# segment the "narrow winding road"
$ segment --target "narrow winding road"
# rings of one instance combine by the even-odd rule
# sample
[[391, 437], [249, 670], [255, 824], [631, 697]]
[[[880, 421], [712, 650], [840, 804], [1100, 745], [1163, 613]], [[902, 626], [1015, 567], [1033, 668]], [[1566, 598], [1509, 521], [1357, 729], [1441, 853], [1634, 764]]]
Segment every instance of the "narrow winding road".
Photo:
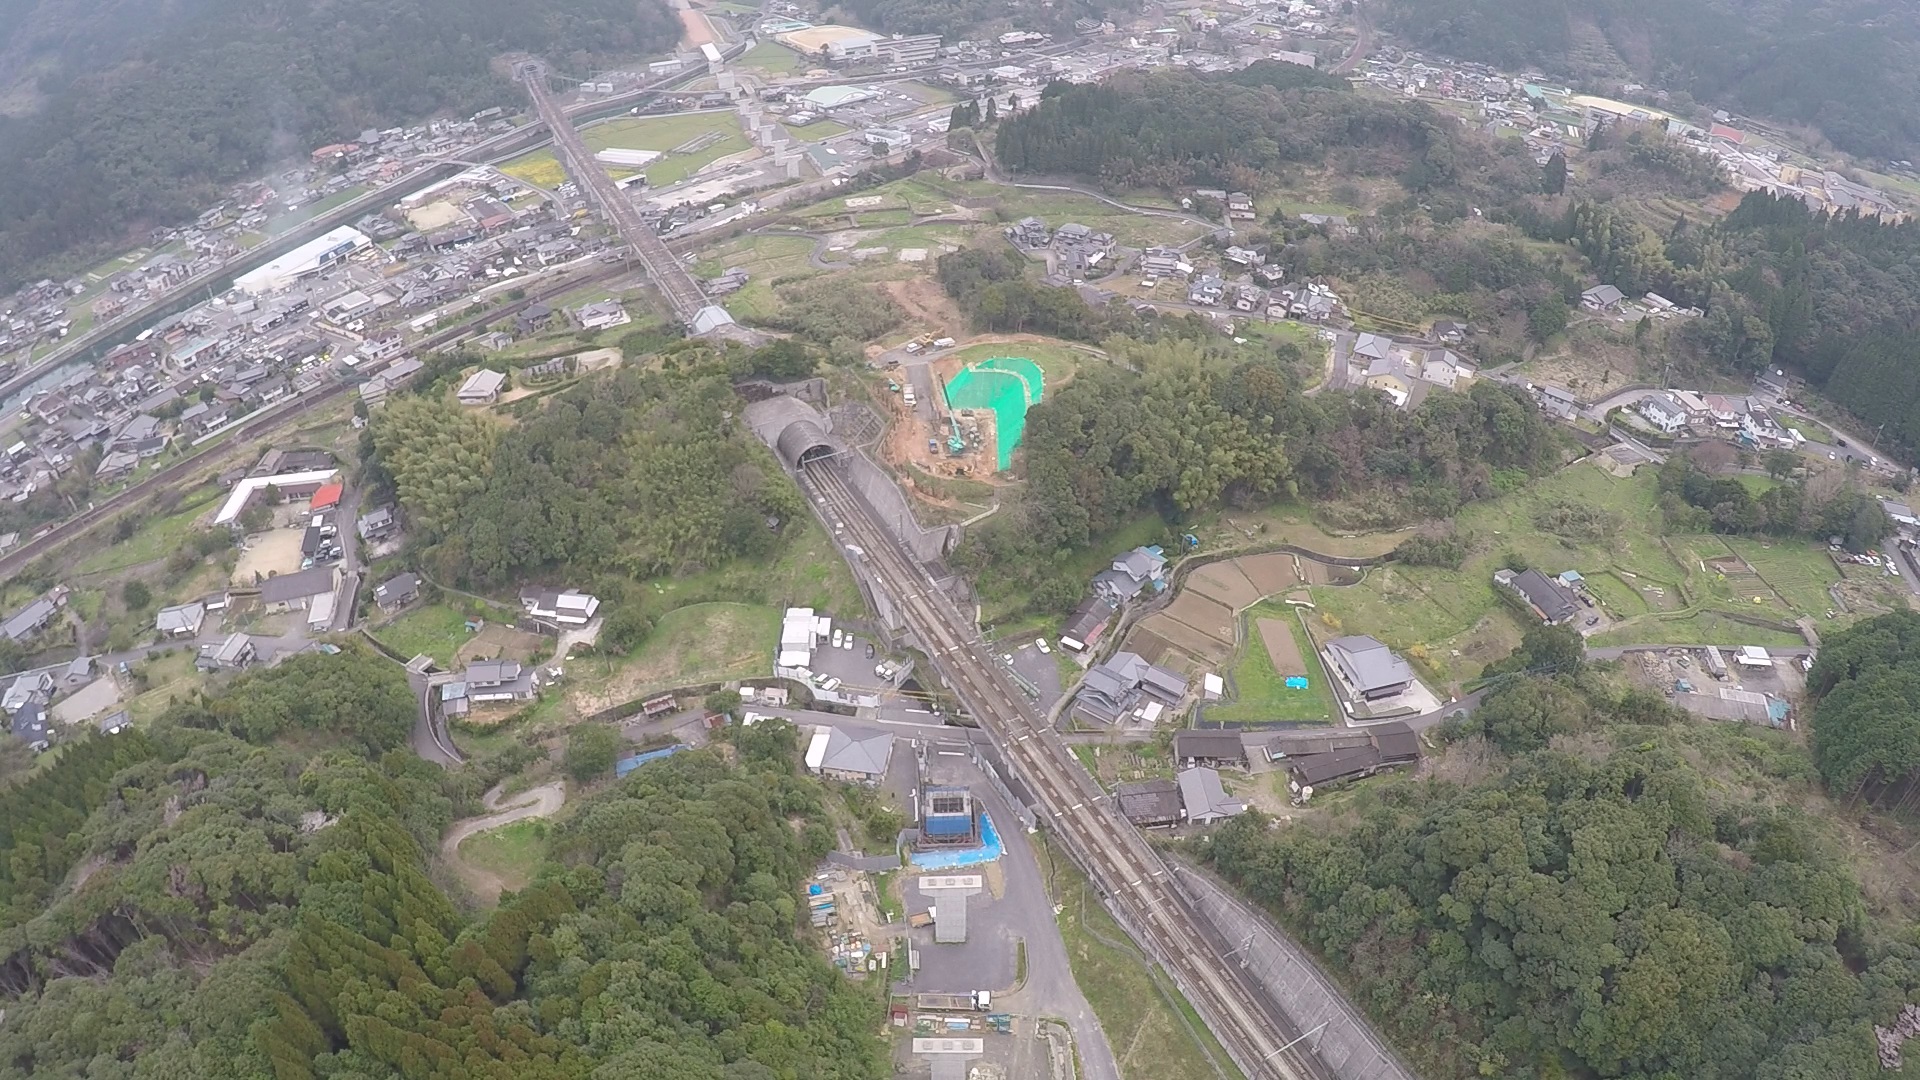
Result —
[[554, 782], [522, 792], [511, 805], [503, 807], [501, 789], [498, 785], [483, 796], [483, 805], [495, 813], [457, 822], [446, 833], [441, 844], [441, 855], [483, 903], [494, 904], [505, 887], [497, 875], [464, 862], [459, 855], [459, 845], [472, 836], [530, 818], [554, 816], [565, 802], [564, 783]]

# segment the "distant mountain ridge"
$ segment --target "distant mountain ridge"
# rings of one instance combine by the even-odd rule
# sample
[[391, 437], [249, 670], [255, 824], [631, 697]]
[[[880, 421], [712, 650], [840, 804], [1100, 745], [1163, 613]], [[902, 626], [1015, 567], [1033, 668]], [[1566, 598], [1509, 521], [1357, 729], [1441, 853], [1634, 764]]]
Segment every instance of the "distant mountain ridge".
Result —
[[657, 0], [0, 0], [0, 291], [31, 275], [77, 269], [127, 243], [144, 228], [192, 218], [225, 184], [329, 140], [445, 110], [463, 112], [510, 100], [514, 90], [488, 69], [493, 56], [518, 48], [541, 53], [566, 67], [585, 67], [595, 57], [631, 57], [670, 48], [680, 33], [676, 17]]
[[1385, 0], [1384, 25], [1422, 48], [1514, 68], [1532, 65], [1575, 79], [1631, 79], [1692, 96], [1698, 102], [1819, 129], [1836, 147], [1875, 160], [1910, 158], [1920, 152], [1920, 5], [1907, 0], [1585, 0]]

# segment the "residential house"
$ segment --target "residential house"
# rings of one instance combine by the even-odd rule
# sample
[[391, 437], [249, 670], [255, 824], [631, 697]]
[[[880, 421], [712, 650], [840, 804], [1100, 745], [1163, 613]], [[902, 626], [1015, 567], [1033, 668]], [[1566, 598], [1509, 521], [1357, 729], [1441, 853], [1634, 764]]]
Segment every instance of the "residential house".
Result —
[[1213, 273], [1203, 273], [1190, 284], [1187, 299], [1190, 304], [1205, 306], [1213, 306], [1219, 304], [1225, 292], [1225, 281]]
[[1183, 253], [1176, 249], [1164, 247], [1149, 247], [1142, 252], [1138, 266], [1142, 273], [1155, 278], [1161, 278], [1190, 272], [1191, 268], [1186, 262]]
[[1070, 651], [1081, 652], [1094, 646], [1103, 634], [1115, 612], [1114, 604], [1099, 596], [1092, 596], [1085, 600], [1069, 617], [1062, 629], [1060, 644]]
[[517, 336], [525, 337], [539, 332], [547, 328], [554, 313], [551, 307], [541, 302], [530, 305], [514, 316], [515, 327]]
[[1544, 384], [1533, 384], [1529, 388], [1542, 409], [1549, 415], [1562, 420], [1570, 420], [1580, 414], [1580, 403], [1569, 390], [1560, 387]]
[[402, 573], [377, 585], [374, 594], [375, 601], [382, 611], [392, 612], [418, 599], [420, 579], [417, 575], [410, 573]]
[[501, 388], [505, 385], [507, 378], [505, 374], [491, 369], [482, 368], [468, 377], [456, 391], [456, 398], [463, 405], [471, 406], [488, 404], [497, 400]]
[[1234, 310], [1247, 313], [1264, 312], [1268, 306], [1266, 290], [1250, 283], [1233, 285], [1231, 306]]
[[1381, 642], [1369, 636], [1358, 635], [1332, 639], [1323, 650], [1323, 655], [1354, 698], [1370, 702], [1396, 696], [1408, 690], [1416, 680], [1410, 666]]
[[714, 297], [724, 296], [738, 291], [746, 286], [750, 280], [750, 273], [743, 267], [728, 267], [717, 277], [706, 283], [706, 290], [709, 296]]
[[45, 706], [50, 700], [54, 691], [54, 680], [50, 671], [40, 670], [19, 674], [8, 684], [4, 693], [0, 693], [0, 708], [10, 715], [33, 705]]
[[316, 566], [305, 570], [270, 577], [260, 584], [260, 595], [265, 611], [270, 614], [298, 610], [306, 610], [318, 596], [333, 594], [338, 585], [338, 566]]
[[1748, 411], [1745, 400], [1718, 394], [1709, 394], [1704, 397], [1707, 413], [1707, 418], [1723, 435], [1731, 436], [1743, 427], [1742, 418]]
[[1449, 345], [1462, 343], [1470, 329], [1467, 324], [1446, 320], [1438, 320], [1432, 326], [1430, 331], [1435, 340]]
[[1496, 584], [1518, 599], [1534, 616], [1546, 625], [1559, 625], [1570, 621], [1578, 614], [1580, 606], [1576, 596], [1558, 581], [1532, 568], [1517, 573], [1510, 569], [1501, 569], [1492, 576]]
[[206, 606], [198, 601], [160, 609], [156, 614], [156, 629], [164, 638], [197, 637], [206, 617]]
[[1580, 303], [1584, 309], [1594, 312], [1606, 312], [1617, 311], [1623, 306], [1625, 298], [1623, 292], [1615, 286], [1608, 284], [1588, 289], [1582, 293]]
[[1223, 255], [1223, 260], [1227, 263], [1246, 269], [1263, 264], [1265, 260], [1261, 254], [1253, 249], [1237, 246], [1228, 246]]
[[1116, 557], [1108, 568], [1093, 579], [1093, 587], [1096, 593], [1107, 598], [1116, 605], [1132, 599], [1148, 588], [1157, 593], [1166, 587], [1165, 577], [1166, 561], [1163, 549], [1156, 546], [1142, 546]]
[[1167, 708], [1178, 704], [1187, 692], [1187, 681], [1178, 674], [1151, 664], [1135, 653], [1122, 652], [1105, 662], [1093, 665], [1087, 672], [1075, 694], [1073, 708], [1077, 714], [1105, 724], [1116, 724], [1132, 714], [1149, 723], [1155, 721]]
[[0, 634], [15, 642], [23, 641], [40, 632], [50, 621], [64, 603], [67, 596], [67, 588], [57, 585], [54, 589], [30, 602], [0, 623]]
[[253, 662], [257, 654], [256, 645], [246, 633], [234, 632], [218, 643], [203, 645], [196, 659], [196, 668], [204, 672], [242, 670]]
[[574, 315], [582, 329], [588, 331], [599, 331], [631, 323], [631, 317], [617, 300], [606, 300], [585, 305], [575, 310]]
[[1664, 434], [1672, 435], [1684, 429], [1688, 423], [1688, 412], [1672, 398], [1664, 394], [1655, 394], [1641, 400], [1635, 411], [1650, 424]]
[[559, 591], [549, 590], [522, 594], [521, 599], [524, 610], [535, 622], [557, 628], [584, 626], [594, 618], [600, 605], [598, 598], [572, 589]]
[[1121, 813], [1130, 823], [1143, 828], [1169, 827], [1178, 824], [1181, 816], [1180, 788], [1176, 781], [1162, 778], [1116, 785], [1115, 794]]
[[362, 541], [377, 541], [390, 535], [399, 527], [392, 506], [381, 506], [373, 509], [359, 518], [355, 528]]
[[11, 714], [9, 721], [10, 733], [35, 753], [45, 751], [52, 744], [44, 707], [39, 704], [30, 704]]
[[1239, 220], [1251, 220], [1257, 217], [1257, 212], [1252, 198], [1246, 192], [1229, 192], [1226, 201], [1228, 218]]
[[1365, 730], [1365, 742], [1349, 743], [1319, 752], [1290, 754], [1284, 759], [1290, 776], [1290, 787], [1302, 802], [1315, 789], [1332, 783], [1356, 779], [1372, 775], [1384, 769], [1418, 762], [1420, 755], [1419, 737], [1407, 723], [1397, 721], [1389, 723], [1372, 725]]
[[1052, 234], [1045, 222], [1036, 217], [1028, 216], [1006, 227], [1003, 232], [1012, 244], [1023, 251], [1039, 251], [1048, 247]]
[[1463, 389], [1477, 374], [1477, 367], [1449, 349], [1434, 348], [1425, 350], [1421, 357], [1418, 376], [1424, 382], [1450, 390]]
[[895, 738], [890, 732], [858, 739], [838, 728], [831, 728], [816, 771], [825, 777], [841, 781], [876, 785], [884, 778], [889, 764]]
[[1248, 767], [1248, 758], [1242, 737], [1237, 730], [1203, 730], [1185, 729], [1175, 733], [1172, 744], [1172, 754], [1177, 764], [1189, 766], [1197, 765], [1222, 766], [1244, 769]]
[[471, 662], [463, 674], [469, 700], [480, 704], [533, 699], [539, 687], [533, 670], [509, 659]]
[[1232, 798], [1226, 793], [1218, 772], [1210, 768], [1199, 767], [1182, 770], [1176, 777], [1186, 821], [1190, 824], [1205, 825], [1244, 813], [1249, 806], [1245, 801]]

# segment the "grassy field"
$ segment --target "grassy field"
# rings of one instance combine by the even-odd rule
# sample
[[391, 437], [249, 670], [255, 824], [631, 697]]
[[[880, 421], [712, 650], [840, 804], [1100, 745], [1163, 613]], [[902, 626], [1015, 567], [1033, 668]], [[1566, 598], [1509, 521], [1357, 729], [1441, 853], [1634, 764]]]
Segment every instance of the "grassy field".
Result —
[[677, 608], [659, 619], [653, 631], [629, 657], [576, 662], [569, 668], [566, 704], [581, 717], [658, 691], [685, 686], [770, 675], [783, 611], [777, 607], [740, 603], [708, 602]]
[[141, 668], [147, 680], [147, 689], [126, 702], [124, 706], [132, 720], [143, 723], [156, 717], [177, 699], [184, 700], [192, 696], [204, 682], [194, 665], [195, 655], [191, 646], [184, 646], [175, 652], [145, 661]]
[[1244, 1080], [1239, 1070], [1162, 971], [1136, 951], [1076, 868], [1065, 858], [1054, 855], [1043, 842], [1037, 846], [1043, 870], [1049, 877], [1049, 892], [1059, 908], [1057, 918], [1074, 977], [1107, 1034], [1122, 1076], [1144, 1078], [1179, 1077], [1188, 1080]]
[[[1228, 680], [1230, 699], [1206, 707], [1206, 720], [1233, 723], [1268, 721], [1331, 722], [1338, 716], [1331, 691], [1313, 657], [1313, 645], [1299, 625], [1293, 609], [1282, 603], [1265, 601], [1251, 607], [1243, 616], [1243, 643]], [[1309, 690], [1286, 689], [1283, 675], [1276, 672], [1260, 635], [1259, 619], [1279, 619], [1289, 628], [1302, 658], [1306, 659]]]
[[127, 541], [95, 551], [72, 569], [80, 574], [116, 571], [166, 558], [179, 547], [192, 530], [194, 523], [225, 496], [216, 489], [194, 494], [170, 515], [146, 521]]
[[737, 563], [703, 573], [656, 579], [641, 584], [636, 590], [649, 613], [657, 619], [667, 611], [707, 600], [725, 600], [776, 607], [807, 606], [842, 619], [864, 616], [866, 605], [837, 546], [815, 520], [808, 516], [779, 558], [770, 563]]
[[806, 70], [808, 65], [804, 57], [790, 48], [773, 41], [761, 41], [735, 61], [736, 66], [754, 69], [775, 75], [792, 74]]
[[468, 864], [497, 876], [506, 889], [516, 891], [526, 887], [544, 859], [547, 847], [548, 824], [538, 819], [527, 819], [467, 838], [459, 847], [460, 858]]
[[[1473, 538], [1473, 551], [1459, 571], [1395, 565], [1374, 568], [1358, 586], [1314, 588], [1313, 595], [1326, 630], [1372, 634], [1407, 655], [1444, 685], [1473, 675], [1481, 665], [1505, 655], [1518, 640], [1522, 625], [1494, 590], [1490, 576], [1512, 556], [1551, 574], [1575, 568], [1588, 578], [1609, 614], [1624, 624], [1595, 638], [1599, 644], [1664, 643], [1792, 644], [1784, 636], [1711, 614], [1731, 610], [1780, 621], [1827, 610], [1824, 586], [1837, 578], [1823, 552], [1812, 544], [1691, 536], [1661, 537], [1654, 476], [1645, 470], [1632, 479], [1618, 480], [1587, 464], [1568, 468], [1503, 498], [1470, 506], [1455, 516], [1456, 527]], [[1543, 516], [1570, 506], [1597, 515], [1597, 524], [1558, 535], [1542, 525]], [[1760, 573], [1730, 578], [1711, 569], [1707, 561], [1739, 550]]]
[[807, 125], [800, 126], [781, 124], [782, 129], [795, 139], [804, 142], [819, 142], [848, 132], [853, 130], [846, 125], [830, 120], [823, 119]]
[[732, 267], [739, 267], [749, 271], [749, 288], [755, 283], [765, 284], [769, 279], [805, 273], [809, 267], [808, 257], [815, 243], [809, 237], [772, 235], [744, 235], [730, 239], [718, 247], [701, 252], [699, 260], [693, 269], [697, 277], [713, 277]]
[[730, 110], [655, 117], [636, 117], [616, 119], [581, 129], [582, 140], [590, 151], [614, 148], [668, 152], [709, 132], [725, 136], [712, 145], [689, 154], [671, 154], [648, 165], [645, 170], [649, 186], [659, 187], [678, 182], [715, 160], [749, 149], [750, 145]]
[[458, 648], [473, 636], [464, 627], [468, 617], [463, 609], [444, 603], [419, 607], [407, 612], [393, 622], [373, 631], [379, 641], [400, 656], [408, 658], [422, 654], [430, 655], [443, 667], [449, 667]]

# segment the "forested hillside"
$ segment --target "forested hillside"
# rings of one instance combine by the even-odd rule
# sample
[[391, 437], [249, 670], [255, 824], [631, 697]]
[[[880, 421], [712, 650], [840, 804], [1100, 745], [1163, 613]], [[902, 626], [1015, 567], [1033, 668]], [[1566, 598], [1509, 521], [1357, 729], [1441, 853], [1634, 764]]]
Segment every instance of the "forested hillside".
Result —
[[1185, 72], [1121, 73], [1099, 84], [1050, 86], [1039, 106], [1000, 123], [995, 149], [1000, 163], [1022, 173], [1087, 175], [1118, 188], [1206, 186], [1258, 192], [1272, 187], [1276, 169], [1328, 165], [1353, 175], [1395, 177], [1412, 192], [1453, 191], [1492, 201], [1539, 189], [1538, 171], [1522, 146], [1476, 138], [1423, 104], [1381, 101], [1354, 94], [1343, 81], [1291, 64], [1264, 61], [1237, 72], [1205, 76]]
[[1592, 4], [1561, 0], [1392, 0], [1384, 6], [1384, 24], [1419, 46], [1464, 59], [1482, 60], [1516, 70], [1539, 64], [1549, 73], [1603, 89], [1634, 81], [1681, 93], [1706, 104], [1817, 127], [1840, 148], [1876, 159], [1913, 157], [1920, 149], [1920, 9], [1902, 0], [1839, 0], [1819, 5], [1785, 0], [1601, 0]]
[[1808, 677], [1808, 692], [1818, 700], [1813, 715], [1814, 747], [1822, 775], [1833, 790], [1910, 811], [1920, 797], [1920, 648], [1920, 615], [1904, 610], [1866, 621], [1827, 638]]
[[1279, 357], [1234, 360], [1210, 333], [1200, 341], [1172, 338], [1151, 343], [1117, 337], [1106, 344], [1117, 365], [1089, 368], [1029, 412], [1022, 446], [1028, 483], [998, 514], [969, 529], [955, 559], [991, 589], [1033, 588], [1036, 609], [1065, 610], [1078, 599], [1084, 582], [1049, 577], [1052, 564], [1144, 511], [1158, 511], [1172, 521], [1214, 508], [1259, 506], [1287, 496], [1311, 496], [1328, 514], [1365, 515], [1369, 527], [1450, 515], [1468, 500], [1490, 497], [1561, 464], [1558, 436], [1517, 390], [1478, 382], [1466, 393], [1433, 395], [1412, 412], [1401, 411], [1375, 395], [1302, 395], [1294, 369]]
[[221, 185], [340, 137], [446, 110], [464, 115], [486, 105], [517, 101], [512, 85], [488, 69], [497, 53], [519, 49], [542, 53], [566, 70], [587, 70], [594, 55], [629, 56], [667, 49], [678, 39], [679, 23], [658, 0], [308, 0], [282, 5], [216, 0], [160, 4], [107, 0], [0, 0], [0, 291], [42, 270], [75, 269], [151, 227], [188, 221], [216, 199]]
[[693, 342], [670, 352], [664, 371], [630, 369], [592, 378], [547, 400], [511, 427], [461, 410], [441, 396], [396, 398], [377, 413], [370, 428], [378, 465], [391, 477], [439, 580], [496, 585], [562, 566], [584, 573], [610, 572], [643, 577], [674, 569], [697, 569], [733, 558], [771, 556], [783, 542], [787, 528], [805, 512], [798, 492], [763, 445], [734, 417], [741, 405], [732, 392], [726, 367]]
[[[372, 755], [357, 734], [355, 693], [408, 695], [402, 671], [388, 660], [349, 653], [244, 679], [209, 702], [179, 706], [147, 732], [78, 743], [30, 784], [5, 796], [12, 808], [0, 830], [0, 862], [17, 890], [38, 873], [33, 904], [16, 890], [0, 951], [0, 1072], [15, 1075], [124, 1077], [128, 1080], [362, 1080], [373, 1077], [518, 1080], [874, 1080], [881, 1075], [878, 1002], [855, 989], [795, 933], [798, 883], [831, 843], [816, 784], [795, 774], [793, 729], [764, 724], [741, 736], [734, 766], [703, 752], [658, 763], [591, 798], [554, 831], [551, 862], [529, 888], [488, 915], [470, 916], [428, 879], [426, 860], [466, 793], [463, 774], [447, 774], [402, 750]], [[301, 717], [226, 733], [218, 717], [301, 712]], [[355, 682], [372, 688], [324, 698]]]
[[1645, 691], [1619, 692], [1589, 673], [1509, 681], [1466, 724], [1440, 730], [1458, 742], [1430, 779], [1391, 781], [1386, 789], [1280, 828], [1256, 813], [1234, 818], [1200, 850], [1213, 865], [1296, 930], [1337, 971], [1412, 1061], [1431, 1080], [1472, 1077], [1686, 1077], [1692, 1080], [1861, 1080], [1881, 1074], [1871, 1024], [1889, 1022], [1920, 988], [1920, 955], [1907, 928], [1871, 913], [1810, 777], [1804, 749], [1786, 736], [1684, 717]]

